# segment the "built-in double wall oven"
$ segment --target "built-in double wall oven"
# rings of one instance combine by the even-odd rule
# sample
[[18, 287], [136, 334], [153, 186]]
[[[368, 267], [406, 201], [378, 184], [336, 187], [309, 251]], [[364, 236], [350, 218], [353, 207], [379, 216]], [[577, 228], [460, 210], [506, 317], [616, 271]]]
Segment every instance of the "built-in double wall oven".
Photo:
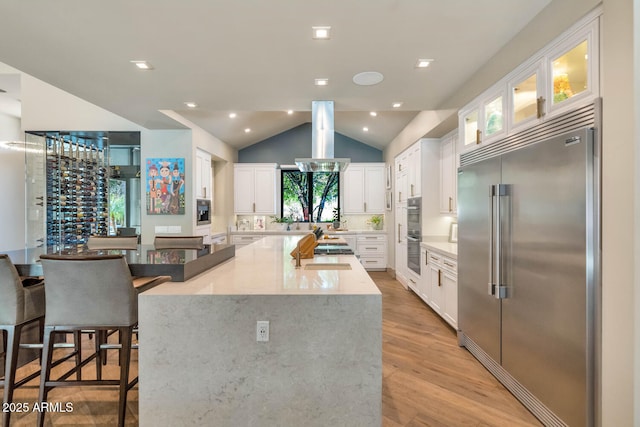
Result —
[[420, 275], [420, 248], [422, 228], [421, 227], [421, 200], [420, 196], [415, 198], [409, 198], [407, 202], [407, 264], [409, 269]]

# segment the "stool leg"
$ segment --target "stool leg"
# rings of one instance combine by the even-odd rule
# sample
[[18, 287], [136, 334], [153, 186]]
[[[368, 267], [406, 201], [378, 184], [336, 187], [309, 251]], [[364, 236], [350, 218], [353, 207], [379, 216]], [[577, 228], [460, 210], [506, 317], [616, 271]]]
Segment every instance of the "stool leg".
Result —
[[[82, 341], [81, 332], [82, 331], [78, 330], [73, 332], [76, 355], [75, 357], [76, 361], [76, 367], [80, 366], [82, 359]], [[82, 378], [82, 373], [79, 367], [76, 372], [76, 377], [79, 382]]]
[[[41, 368], [40, 384], [39, 391], [38, 402], [41, 403], [46, 402], [48, 394], [49, 388], [46, 384], [50, 380], [51, 367], [53, 352], [53, 346], [54, 342], [53, 337], [55, 331], [54, 327], [45, 327], [43, 345], [43, 362]], [[45, 411], [43, 407], [37, 414], [37, 427], [44, 427], [45, 415]]]
[[[3, 406], [8, 403], [12, 402], [14, 389], [16, 371], [17, 367], [17, 361], [22, 325], [13, 325], [6, 328], [6, 338], [3, 336], [5, 355], [5, 368], [4, 391]], [[3, 411], [3, 426], [9, 426], [11, 412], [7, 410], [8, 411]]]
[[129, 380], [129, 369], [131, 352], [132, 332], [132, 328], [122, 328], [120, 331], [120, 339], [122, 346], [120, 353], [120, 375], [119, 398], [119, 402], [118, 427], [124, 427], [124, 423], [126, 411], [127, 396]]
[[100, 347], [102, 342], [102, 330], [96, 330], [95, 335], [95, 340], [94, 340], [96, 356], [96, 379], [101, 381], [102, 377], [102, 364], [103, 352]]

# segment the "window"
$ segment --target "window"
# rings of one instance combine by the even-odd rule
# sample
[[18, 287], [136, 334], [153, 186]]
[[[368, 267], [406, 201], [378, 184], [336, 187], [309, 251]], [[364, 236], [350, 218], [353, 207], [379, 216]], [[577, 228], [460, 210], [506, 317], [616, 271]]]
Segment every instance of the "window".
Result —
[[282, 200], [281, 213], [282, 217], [290, 217], [299, 222], [332, 222], [334, 209], [339, 209], [339, 172], [303, 172], [296, 170], [282, 170]]

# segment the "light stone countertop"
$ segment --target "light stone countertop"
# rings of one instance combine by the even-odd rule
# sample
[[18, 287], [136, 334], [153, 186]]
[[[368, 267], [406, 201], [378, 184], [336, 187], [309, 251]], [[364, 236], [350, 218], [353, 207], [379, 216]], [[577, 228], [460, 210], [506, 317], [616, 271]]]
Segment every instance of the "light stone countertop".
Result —
[[445, 254], [446, 255], [451, 257], [457, 259], [458, 250], [457, 247], [457, 243], [453, 243], [444, 241], [421, 241], [421, 247], [428, 249], [435, 250]]
[[[352, 255], [330, 256], [316, 256], [312, 259], [301, 259], [302, 268], [295, 269], [295, 261], [289, 254], [300, 238], [299, 236], [281, 236], [267, 235], [262, 239], [249, 245], [236, 249], [235, 257], [180, 284], [167, 282], [141, 294], [142, 298], [155, 295], [368, 295], [379, 295], [380, 292], [356, 257]], [[352, 270], [305, 270], [304, 266], [309, 263], [350, 263]]]
[[[229, 233], [232, 235], [240, 235], [244, 234], [257, 235], [283, 235], [281, 236], [294, 235], [307, 234], [312, 232], [312, 230], [306, 229], [295, 229], [295, 228], [289, 231], [277, 230], [233, 230]], [[387, 230], [357, 230], [342, 230], [338, 231], [328, 230], [324, 230], [324, 234], [332, 235], [337, 234], [387, 234]]]

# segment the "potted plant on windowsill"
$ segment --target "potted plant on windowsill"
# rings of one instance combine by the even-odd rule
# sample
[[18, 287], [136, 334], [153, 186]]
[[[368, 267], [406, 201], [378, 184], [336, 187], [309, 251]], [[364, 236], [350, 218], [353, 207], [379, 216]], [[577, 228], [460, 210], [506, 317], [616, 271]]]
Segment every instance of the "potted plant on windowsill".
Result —
[[341, 225], [340, 216], [340, 212], [338, 208], [334, 208], [333, 211], [333, 223], [332, 225], [333, 229], [340, 229]]
[[290, 230], [290, 226], [293, 222], [293, 220], [292, 216], [286, 217], [279, 217], [275, 215], [271, 215], [270, 217], [272, 223], [276, 223], [281, 224], [281, 228], [284, 232], [286, 229], [286, 231]]

